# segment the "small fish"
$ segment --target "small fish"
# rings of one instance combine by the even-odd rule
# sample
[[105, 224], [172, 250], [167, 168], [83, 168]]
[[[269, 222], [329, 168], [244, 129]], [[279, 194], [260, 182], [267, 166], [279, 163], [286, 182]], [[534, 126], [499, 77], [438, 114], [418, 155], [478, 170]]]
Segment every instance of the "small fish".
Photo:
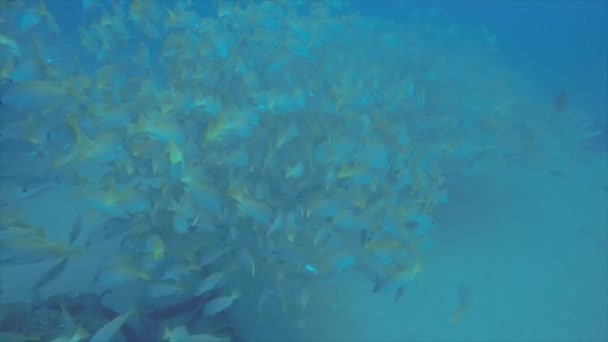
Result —
[[82, 221], [82, 217], [79, 211], [76, 214], [76, 219], [71, 229], [69, 239], [69, 243], [72, 244], [75, 242], [80, 235], [82, 228], [83, 223]]
[[272, 222], [272, 224], [268, 225], [268, 229], [266, 233], [266, 238], [270, 237], [274, 232], [280, 229], [284, 226], [284, 214], [280, 213], [275, 216], [275, 217]]
[[470, 289], [465, 285], [460, 285], [458, 288], [458, 305], [455, 313], [452, 318], [452, 324], [456, 324], [460, 321], [463, 314], [469, 306], [470, 298]]
[[262, 294], [259, 299], [258, 304], [258, 313], [260, 313], [264, 304], [265, 304], [272, 295], [276, 294], [276, 291], [273, 289], [266, 289]]
[[184, 10], [183, 9], [179, 10], [173, 11], [167, 8], [168, 16], [166, 22], [166, 27], [170, 28], [193, 29], [198, 27], [200, 22], [200, 18], [196, 12]]
[[45, 177], [35, 177], [17, 181], [19, 182], [4, 182], [0, 187], [0, 207], [5, 207], [18, 204], [23, 201], [36, 198], [58, 188], [58, 184]]
[[243, 249], [239, 251], [238, 256], [239, 259], [243, 265], [251, 270], [252, 277], [255, 277], [255, 262], [253, 257], [250, 252], [246, 249]]
[[149, 280], [151, 279], [150, 275], [144, 270], [139, 269], [137, 266], [133, 265], [130, 260], [114, 260], [106, 265], [101, 266], [95, 277], [95, 282], [100, 285], [103, 286], [111, 287], [116, 285], [134, 281]]
[[165, 247], [162, 238], [157, 234], [150, 236], [147, 241], [145, 248], [146, 250], [152, 253], [154, 260], [158, 260], [164, 257], [165, 253]]
[[64, 270], [68, 262], [68, 258], [66, 257], [39, 277], [32, 286], [32, 290], [38, 289], [43, 286], [47, 285], [54, 280], [59, 277]]
[[167, 152], [168, 152], [171, 165], [174, 165], [179, 164], [183, 166], [185, 163], [183, 155], [173, 140], [169, 139], [168, 143], [167, 144]]
[[547, 172], [551, 175], [558, 178], [564, 179], [568, 179], [569, 177], [568, 175], [560, 171], [552, 169], [548, 169]]
[[304, 172], [304, 165], [301, 161], [295, 165], [286, 167], [284, 171], [284, 178], [287, 179], [296, 179], [301, 178]]
[[556, 115], [557, 114], [559, 114], [567, 107], [568, 103], [568, 93], [565, 91], [561, 91], [556, 97], [554, 101], [554, 106]]
[[256, 222], [260, 224], [267, 225], [271, 225], [274, 215], [272, 208], [263, 201], [249, 196], [246, 193], [243, 189], [231, 188], [233, 189], [229, 189], [228, 195], [233, 198], [237, 202], [237, 206], [241, 211], [252, 219]]
[[374, 283], [374, 288], [372, 289], [372, 293], [378, 293], [386, 284], [390, 279], [388, 276], [377, 280], [375, 284]]
[[156, 298], [160, 297], [169, 296], [179, 295], [183, 293], [186, 289], [182, 284], [171, 281], [169, 282], [153, 282], [148, 284], [146, 289], [146, 293], [147, 297], [152, 298]]
[[16, 42], [12, 39], [6, 36], [0, 34], [0, 46], [4, 46], [8, 48], [9, 52], [15, 56], [20, 56], [21, 54], [19, 47]]
[[82, 326], [78, 326], [74, 321], [69, 312], [66, 308], [65, 304], [61, 304], [62, 318], [61, 324], [63, 332], [62, 334], [51, 341], [52, 342], [78, 342], [89, 337], [90, 335]]
[[403, 295], [405, 291], [406, 287], [405, 285], [398, 288], [395, 294], [394, 301], [397, 302]]
[[389, 274], [379, 279], [376, 283], [372, 291], [374, 294], [386, 288], [389, 288], [396, 291], [394, 299], [396, 303], [401, 298], [408, 284], [411, 283], [422, 270], [422, 266], [417, 262], [412, 265], [407, 266], [398, 264], [394, 262], [393, 263], [396, 267], [396, 271]]
[[199, 258], [199, 266], [203, 267], [207, 266], [218, 260], [226, 254], [230, 248], [226, 246], [224, 247], [208, 246], [204, 247]]
[[201, 295], [213, 289], [221, 282], [226, 278], [227, 271], [223, 270], [224, 271], [219, 271], [211, 274], [201, 280], [195, 293], [197, 295]]
[[89, 246], [93, 244], [104, 242], [112, 239], [117, 238], [129, 232], [133, 229], [134, 224], [138, 219], [134, 219], [118, 217], [115, 217], [108, 219], [98, 227], [93, 230], [89, 235], [86, 242], [86, 245]]
[[191, 335], [188, 330], [185, 326], [178, 326], [172, 329], [166, 328], [163, 334], [163, 340], [171, 342], [228, 342], [231, 340], [229, 336], [224, 337], [208, 334], [197, 334]]
[[33, 235], [28, 236], [18, 236], [13, 238], [0, 240], [0, 265], [15, 266], [38, 263], [44, 261], [68, 257], [76, 255], [80, 255], [83, 251], [79, 248], [69, 248], [60, 243], [50, 242], [43, 238]]
[[365, 247], [367, 243], [371, 240], [372, 237], [370, 233], [367, 229], [363, 229], [365, 230], [361, 230], [360, 237], [360, 242], [362, 247]]

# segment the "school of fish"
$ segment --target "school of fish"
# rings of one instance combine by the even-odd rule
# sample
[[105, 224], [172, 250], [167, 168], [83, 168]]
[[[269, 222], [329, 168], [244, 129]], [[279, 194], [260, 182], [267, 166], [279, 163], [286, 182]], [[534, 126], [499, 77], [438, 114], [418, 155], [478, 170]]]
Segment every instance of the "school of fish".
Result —
[[[0, 122], [1, 184], [0, 267], [15, 267], [56, 259], [56, 265], [31, 283], [34, 292], [60, 276], [71, 258], [84, 258], [96, 245], [111, 248], [95, 273], [95, 284], [103, 291], [129, 282], [139, 285], [147, 298], [202, 295], [213, 290], [220, 294], [202, 308], [201, 315], [216, 315], [236, 304], [244, 293], [259, 297], [258, 310], [277, 302], [287, 312], [304, 309], [318, 287], [339, 281], [345, 274], [360, 273], [370, 280], [370, 292], [391, 291], [397, 301], [422, 270], [421, 256], [432, 242], [434, 207], [447, 203], [450, 183], [481, 172], [531, 163], [572, 150], [588, 133], [571, 128], [567, 108], [557, 117], [551, 104], [536, 103], [527, 82], [501, 65], [496, 53], [495, 39], [484, 29], [473, 31], [369, 18], [350, 11], [348, 1], [279, 0], [267, 1], [213, 1], [107, 0], [78, 2], [83, 20], [77, 31], [68, 31], [49, 8], [49, 1], [0, 2]], [[65, 229], [66, 242], [49, 240], [44, 227], [33, 227], [18, 208], [57, 189], [70, 189], [75, 223]], [[129, 310], [96, 334], [91, 340], [105, 340], [134, 313]], [[165, 340], [186, 341], [190, 335], [184, 326], [166, 327]], [[247, 282], [252, 279], [265, 284], [263, 293], [247, 293]], [[75, 326], [73, 342], [90, 335]]]

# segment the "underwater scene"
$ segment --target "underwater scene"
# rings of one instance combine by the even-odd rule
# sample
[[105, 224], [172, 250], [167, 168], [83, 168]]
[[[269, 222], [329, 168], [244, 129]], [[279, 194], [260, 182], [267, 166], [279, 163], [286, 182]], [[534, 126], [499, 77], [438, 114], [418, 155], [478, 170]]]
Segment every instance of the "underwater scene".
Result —
[[291, 342], [524, 341], [607, 341], [608, 333], [608, 1], [527, 1], [169, 0], [0, 0], [0, 342], [47, 341]]

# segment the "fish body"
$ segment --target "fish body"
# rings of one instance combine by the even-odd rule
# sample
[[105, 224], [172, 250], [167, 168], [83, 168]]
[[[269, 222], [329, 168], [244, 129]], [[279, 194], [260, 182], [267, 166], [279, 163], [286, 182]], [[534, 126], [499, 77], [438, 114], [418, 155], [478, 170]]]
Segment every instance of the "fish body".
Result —
[[95, 333], [91, 338], [90, 342], [106, 342], [111, 341], [111, 339], [127, 320], [134, 314], [135, 310], [132, 309], [118, 316], [106, 324]]
[[457, 308], [452, 318], [452, 324], [456, 324], [460, 322], [463, 314], [469, 306], [470, 298], [470, 290], [466, 285], [462, 285], [458, 287], [458, 301]]
[[77, 212], [75, 221], [70, 231], [69, 240], [69, 244], [73, 244], [80, 235], [81, 231], [82, 231], [83, 221], [80, 212]]
[[382, 290], [394, 290], [395, 294], [394, 298], [395, 302], [399, 300], [405, 292], [406, 287], [411, 283], [422, 270], [421, 266], [417, 261], [413, 265], [405, 266], [395, 264], [397, 267], [395, 271], [379, 279], [376, 283], [372, 292], [376, 293]]
[[59, 262], [46, 272], [37, 279], [32, 286], [32, 289], [38, 289], [43, 286], [47, 285], [54, 280], [59, 277], [64, 270], [68, 262], [68, 258], [65, 258]]
[[8, 239], [4, 239], [0, 241], [0, 266], [4, 265], [9, 266], [14, 266], [38, 263], [44, 261], [76, 255], [83, 252], [80, 248], [69, 248], [60, 243], [47, 241], [45, 238], [30, 235]]
[[270, 224], [274, 216], [272, 208], [263, 201], [250, 197], [242, 193], [232, 193], [231, 197], [235, 199], [238, 204], [238, 208], [256, 222], [262, 224]]
[[201, 295], [206, 293], [210, 291], [216, 287], [220, 283], [225, 279], [226, 275], [226, 271], [220, 271], [211, 274], [201, 280], [196, 290], [196, 295]]
[[232, 305], [235, 300], [241, 296], [240, 292], [236, 291], [232, 293], [232, 294], [215, 298], [206, 303], [203, 309], [203, 314], [206, 316], [211, 316], [223, 311]]
[[224, 337], [208, 334], [190, 334], [188, 330], [185, 326], [179, 326], [172, 329], [166, 328], [163, 335], [163, 340], [171, 342], [230, 342], [230, 337]]

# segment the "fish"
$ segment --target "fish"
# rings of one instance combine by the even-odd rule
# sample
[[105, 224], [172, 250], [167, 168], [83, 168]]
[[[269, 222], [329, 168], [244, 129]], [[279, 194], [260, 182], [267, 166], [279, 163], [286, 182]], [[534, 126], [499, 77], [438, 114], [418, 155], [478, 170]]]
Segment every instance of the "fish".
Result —
[[555, 97], [554, 101], [554, 105], [555, 113], [558, 114], [562, 113], [565, 110], [568, 105], [568, 94], [566, 91], [562, 91]]
[[68, 309], [66, 307], [65, 303], [62, 303], [61, 306], [62, 316], [62, 320], [61, 322], [64, 333], [50, 341], [53, 342], [77, 342], [83, 339], [90, 337], [90, 334], [81, 326], [76, 324], [70, 314]]
[[395, 290], [394, 302], [397, 302], [403, 295], [407, 286], [411, 283], [422, 270], [422, 266], [417, 262], [412, 265], [405, 266], [393, 261], [393, 263], [396, 267], [394, 271], [383, 277], [378, 279], [372, 291], [374, 294], [386, 288]]
[[200, 19], [199, 15], [196, 12], [184, 10], [176, 10], [175, 12], [167, 8], [168, 16], [165, 25], [168, 28], [173, 29], [177, 28], [186, 29], [195, 29], [199, 27]]
[[451, 324], [456, 324], [460, 322], [462, 316], [467, 309], [469, 305], [470, 301], [470, 290], [468, 286], [464, 285], [460, 285], [458, 288], [458, 301], [456, 310], [452, 317]]
[[133, 215], [127, 218], [119, 217], [114, 217], [106, 219], [103, 223], [93, 230], [92, 230], [87, 238], [85, 245], [88, 246], [118, 238], [132, 231], [138, 224], [138, 222], [143, 221], [145, 222], [145, 218], [140, 218], [136, 215]]
[[557, 178], [563, 179], [567, 179], [570, 178], [567, 174], [561, 171], [553, 169], [547, 169], [547, 172], [551, 175]]
[[200, 266], [203, 267], [207, 266], [217, 261], [221, 258], [226, 255], [226, 253], [232, 248], [229, 246], [216, 246], [210, 245], [212, 246], [206, 246], [202, 248], [200, 252], [199, 263]]
[[230, 336], [218, 336], [210, 334], [191, 334], [185, 326], [181, 325], [170, 329], [166, 327], [163, 336], [163, 340], [171, 342], [230, 342]]
[[58, 337], [50, 341], [53, 342], [78, 342], [87, 338], [91, 336], [90, 335], [83, 327], [79, 326], [74, 330], [74, 331], [73, 335], [69, 337]]
[[367, 244], [369, 242], [373, 239], [372, 235], [368, 229], [365, 229], [361, 230], [359, 239], [361, 247], [365, 247]]
[[219, 284], [226, 279], [228, 271], [227, 270], [223, 270], [211, 274], [201, 280], [201, 281], [197, 287], [195, 293], [197, 295], [201, 295], [206, 293], [214, 289]]
[[266, 203], [262, 200], [247, 196], [246, 192], [241, 189], [230, 189], [229, 192], [229, 196], [236, 200], [238, 208], [244, 213], [256, 222], [260, 224], [271, 224], [274, 214], [272, 208]]
[[30, 234], [19, 236], [0, 240], [0, 266], [17, 266], [38, 263], [44, 261], [82, 255], [83, 251], [80, 247], [70, 247], [66, 246], [61, 243], [48, 241], [46, 238]]
[[135, 308], [133, 308], [111, 320], [102, 327], [91, 337], [90, 342], [106, 342], [111, 340], [111, 339], [122, 326], [135, 312]]
[[215, 315], [223, 311], [232, 305], [234, 301], [241, 297], [240, 291], [236, 290], [229, 295], [218, 297], [211, 300], [204, 305], [203, 310], [203, 314], [206, 316], [210, 316]]
[[5, 207], [19, 204], [25, 201], [37, 198], [46, 194], [60, 187], [60, 185], [47, 177], [33, 177], [24, 179], [7, 182], [2, 182], [0, 185], [0, 207]]
[[132, 260], [125, 260], [124, 258], [119, 260], [112, 259], [106, 264], [101, 266], [95, 276], [95, 282], [101, 286], [110, 287], [125, 283], [137, 281], [147, 281], [152, 279], [149, 273], [133, 264]]
[[238, 251], [238, 258], [240, 261], [244, 266], [245, 267], [251, 271], [251, 276], [255, 278], [256, 271], [255, 264], [255, 260], [251, 253], [248, 249], [242, 249]]
[[270, 297], [276, 294], [276, 292], [274, 289], [268, 288], [261, 293], [261, 295], [258, 301], [258, 309], [257, 307], [258, 314], [260, 314], [264, 305], [268, 300]]
[[395, 293], [394, 302], [397, 302], [402, 297], [405, 292], [406, 286], [400, 286], [396, 291]]
[[6, 86], [4, 88], [0, 94], [0, 100], [3, 108], [24, 110], [31, 109], [31, 110], [40, 109], [43, 113], [45, 107], [53, 108], [59, 101], [63, 101], [70, 98], [81, 99], [80, 95], [76, 92], [72, 78], [65, 81], [27, 80], [19, 82], [13, 82]]
[[169, 296], [180, 295], [186, 291], [187, 287], [179, 283], [174, 282], [155, 282], [147, 284], [146, 291], [146, 295], [151, 298], [156, 298], [160, 297]]
[[82, 230], [83, 223], [82, 219], [82, 215], [78, 212], [77, 211], [75, 221], [70, 231], [69, 239], [69, 243], [72, 244], [78, 239]]
[[69, 259], [66, 257], [58, 263], [52, 267], [46, 272], [41, 275], [34, 283], [31, 288], [31, 290], [36, 290], [42, 287], [47, 285], [51, 282], [59, 277], [63, 272], [66, 266]]
[[21, 51], [17, 43], [13, 39], [6, 36], [2, 34], [0, 34], [0, 46], [3, 46], [7, 48], [10, 53], [14, 56], [18, 57], [21, 56]]
[[165, 255], [165, 247], [162, 238], [157, 234], [156, 234], [149, 237], [146, 243], [145, 249], [150, 252], [152, 253], [154, 260], [158, 260], [164, 257]]

